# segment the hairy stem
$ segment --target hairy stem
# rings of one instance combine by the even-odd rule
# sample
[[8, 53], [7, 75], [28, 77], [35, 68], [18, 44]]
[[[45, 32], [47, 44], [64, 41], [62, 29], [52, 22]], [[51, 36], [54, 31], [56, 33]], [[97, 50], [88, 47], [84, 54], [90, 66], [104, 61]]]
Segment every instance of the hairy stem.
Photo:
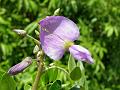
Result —
[[37, 90], [38, 88], [38, 86], [40, 79], [41, 76], [43, 71], [43, 66], [44, 66], [42, 58], [41, 59], [38, 64], [38, 69], [37, 74], [35, 80], [33, 84], [32, 90]]

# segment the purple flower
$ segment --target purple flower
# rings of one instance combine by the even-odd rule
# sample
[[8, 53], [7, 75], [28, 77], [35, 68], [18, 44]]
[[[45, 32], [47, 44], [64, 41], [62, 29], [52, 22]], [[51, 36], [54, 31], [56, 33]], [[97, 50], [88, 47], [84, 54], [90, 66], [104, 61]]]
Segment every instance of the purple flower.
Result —
[[30, 65], [32, 64], [32, 58], [30, 57], [26, 57], [23, 61], [15, 65], [8, 70], [8, 74], [11, 75], [15, 75], [21, 72], [25, 69]]
[[40, 29], [40, 39], [42, 48], [47, 55], [54, 60], [58, 60], [61, 59], [66, 50], [69, 50], [71, 54], [75, 59], [87, 62], [89, 63], [93, 63], [93, 60], [89, 51], [81, 46], [76, 45], [75, 46], [73, 41], [77, 40], [79, 37], [80, 36], [79, 29], [75, 23], [69, 19], [62, 16], [51, 16], [47, 17], [45, 19], [41, 20], [39, 24], [40, 24], [41, 28]]

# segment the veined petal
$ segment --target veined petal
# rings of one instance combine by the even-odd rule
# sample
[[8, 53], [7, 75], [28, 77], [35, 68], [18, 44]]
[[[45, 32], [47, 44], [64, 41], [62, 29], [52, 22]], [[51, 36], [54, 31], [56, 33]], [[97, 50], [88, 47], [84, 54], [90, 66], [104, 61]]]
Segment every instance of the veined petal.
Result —
[[45, 36], [41, 34], [43, 37], [41, 37], [42, 41], [41, 43], [42, 47], [42, 48], [44, 51], [46, 55], [47, 55], [54, 60], [58, 60], [61, 59], [65, 51], [64, 44], [65, 43], [61, 38], [56, 35], [52, 34], [46, 35]]
[[70, 52], [73, 57], [78, 60], [84, 61], [91, 64], [93, 63], [93, 60], [89, 51], [83, 47], [78, 45], [72, 45], [69, 49]]
[[[73, 41], [78, 39], [79, 35], [79, 30], [75, 23], [69, 19], [62, 16], [50, 16], [40, 21], [41, 29], [41, 33], [44, 33], [44, 35], [54, 34], [59, 36], [60, 37], [65, 41]], [[42, 39], [41, 40], [42, 42]]]

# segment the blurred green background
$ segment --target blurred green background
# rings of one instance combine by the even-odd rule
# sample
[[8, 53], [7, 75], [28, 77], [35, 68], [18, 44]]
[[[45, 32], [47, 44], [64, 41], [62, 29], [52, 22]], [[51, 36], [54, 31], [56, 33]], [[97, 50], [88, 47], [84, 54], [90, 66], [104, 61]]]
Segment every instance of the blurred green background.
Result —
[[[74, 21], [78, 26], [80, 29], [80, 33], [81, 35], [79, 39], [76, 43], [81, 45], [89, 49], [94, 59], [95, 63], [91, 65], [84, 63], [86, 76], [87, 76], [88, 86], [89, 90], [120, 90], [120, 0], [0, 0], [0, 71], [7, 72], [8, 69], [12, 66], [16, 64], [21, 61], [21, 59], [27, 57], [25, 56], [30, 56], [34, 57], [32, 51], [34, 47], [34, 43], [31, 39], [23, 38], [22, 38], [15, 34], [12, 30], [17, 28], [26, 30], [30, 35], [35, 36], [35, 38], [39, 39], [35, 34], [34, 30], [39, 30], [38, 23], [39, 21], [47, 16], [52, 15], [56, 9], [60, 8], [60, 15], [67, 17]], [[23, 89], [25, 83], [30, 81], [31, 78], [30, 78], [32, 74], [35, 75], [35, 73], [32, 73], [37, 69], [33, 67], [28, 71], [30, 72], [25, 72], [24, 74], [20, 74], [16, 76], [15, 81], [17, 81], [18, 89], [18, 90], [22, 90], [22, 87]], [[67, 58], [64, 58], [60, 61], [67, 61]], [[65, 56], [68, 56], [67, 52]], [[47, 61], [50, 62], [50, 60]]]

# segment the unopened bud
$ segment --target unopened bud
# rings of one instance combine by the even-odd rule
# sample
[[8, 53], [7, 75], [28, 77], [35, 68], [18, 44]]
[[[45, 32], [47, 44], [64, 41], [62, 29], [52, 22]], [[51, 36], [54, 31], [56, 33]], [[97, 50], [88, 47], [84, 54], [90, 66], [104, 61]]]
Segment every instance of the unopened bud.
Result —
[[35, 34], [38, 36], [41, 34], [36, 30], [35, 29]]
[[54, 16], [59, 15], [60, 11], [60, 8], [56, 9], [54, 12]]
[[43, 55], [43, 51], [42, 50], [37, 53], [37, 57], [42, 57]]
[[15, 75], [21, 72], [25, 69], [32, 64], [32, 58], [30, 57], [26, 57], [23, 61], [15, 65], [9, 69], [8, 74], [11, 75]]
[[36, 45], [33, 50], [33, 53], [36, 54], [37, 54], [40, 49], [38, 45]]
[[27, 32], [26, 34], [26, 31], [18, 29], [14, 29], [13, 31], [19, 35], [22, 36], [26, 36]]

